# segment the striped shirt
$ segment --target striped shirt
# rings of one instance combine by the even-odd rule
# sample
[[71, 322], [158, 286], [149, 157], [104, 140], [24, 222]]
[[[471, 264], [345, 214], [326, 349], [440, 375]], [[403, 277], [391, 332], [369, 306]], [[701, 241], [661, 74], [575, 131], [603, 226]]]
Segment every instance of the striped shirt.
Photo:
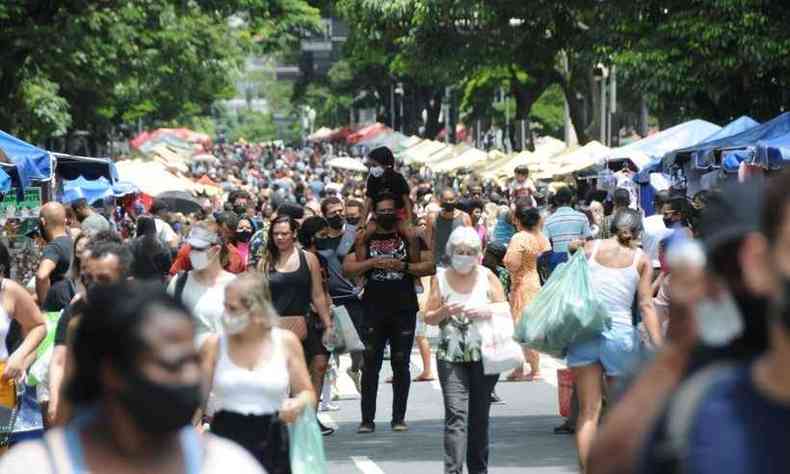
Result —
[[554, 252], [567, 252], [569, 243], [578, 239], [586, 239], [592, 236], [590, 225], [586, 215], [569, 207], [560, 207], [550, 216], [545, 221], [543, 232], [546, 238], [551, 241]]

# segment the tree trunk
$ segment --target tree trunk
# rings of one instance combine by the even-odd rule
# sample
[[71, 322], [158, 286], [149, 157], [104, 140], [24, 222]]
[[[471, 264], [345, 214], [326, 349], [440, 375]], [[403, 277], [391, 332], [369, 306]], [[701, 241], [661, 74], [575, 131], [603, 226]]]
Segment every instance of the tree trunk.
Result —
[[[531, 77], [536, 81], [528, 86], [518, 81], [514, 75], [511, 79], [511, 91], [516, 99], [516, 113], [514, 122], [520, 120], [527, 120], [527, 125], [526, 129], [527, 139], [526, 148], [530, 151], [535, 151], [534, 137], [529, 119], [529, 114], [533, 105], [545, 91], [551, 83], [547, 80], [543, 79], [539, 79], [534, 76]], [[511, 143], [515, 143], [514, 136], [514, 127], [511, 127], [509, 131], [511, 139]]]
[[444, 92], [444, 88], [437, 88], [432, 89], [431, 100], [426, 105], [428, 113], [427, 116], [427, 121], [425, 129], [425, 138], [431, 139], [435, 139], [439, 132], [441, 131], [442, 125], [439, 121], [439, 117], [442, 105], [442, 97]]

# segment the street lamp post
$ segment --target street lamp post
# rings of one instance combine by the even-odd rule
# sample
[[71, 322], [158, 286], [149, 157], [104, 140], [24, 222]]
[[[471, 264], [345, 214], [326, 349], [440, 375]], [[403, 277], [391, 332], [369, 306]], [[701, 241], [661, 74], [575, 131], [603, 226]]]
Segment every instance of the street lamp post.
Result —
[[404, 131], [405, 118], [404, 115], [404, 106], [405, 94], [402, 82], [398, 82], [397, 87], [395, 91], [400, 97], [400, 121], [399, 123], [400, 127], [400, 131], [403, 135]]

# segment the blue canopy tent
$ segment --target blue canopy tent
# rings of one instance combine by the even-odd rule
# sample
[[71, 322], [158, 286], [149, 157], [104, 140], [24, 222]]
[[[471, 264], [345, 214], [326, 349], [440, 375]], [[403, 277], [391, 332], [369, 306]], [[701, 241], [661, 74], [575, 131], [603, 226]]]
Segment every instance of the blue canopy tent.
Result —
[[650, 174], [661, 170], [661, 158], [668, 152], [675, 149], [690, 146], [700, 142], [721, 129], [718, 125], [699, 119], [695, 119], [672, 127], [633, 143], [613, 150], [607, 162], [612, 163], [623, 161], [629, 161], [636, 166], [637, 173], [633, 180], [639, 185], [639, 198], [640, 206], [648, 216], [654, 212], [652, 203], [655, 190], [651, 185]]
[[701, 143], [688, 147], [674, 150], [664, 155], [661, 164], [664, 171], [668, 171], [678, 161], [682, 162], [691, 159], [698, 161], [716, 148], [721, 141], [728, 139], [760, 125], [760, 123], [747, 116], [741, 116], [728, 124], [717, 132], [708, 137]]
[[0, 130], [0, 158], [3, 158], [2, 171], [0, 175], [0, 192], [8, 192], [14, 185], [22, 192], [24, 188], [31, 186], [32, 180], [41, 181], [49, 181], [53, 176], [52, 156], [48, 152]]
[[768, 169], [780, 169], [790, 164], [790, 132], [785, 134], [759, 141], [743, 148], [735, 149], [727, 149], [721, 150], [721, 166], [726, 172], [733, 173], [737, 172], [742, 162], [750, 165], [759, 166]]
[[71, 203], [80, 199], [85, 199], [90, 204], [109, 196], [113, 196], [113, 190], [108, 180], [102, 177], [94, 180], [90, 180], [81, 176], [73, 180], [63, 180], [63, 190], [62, 203]]

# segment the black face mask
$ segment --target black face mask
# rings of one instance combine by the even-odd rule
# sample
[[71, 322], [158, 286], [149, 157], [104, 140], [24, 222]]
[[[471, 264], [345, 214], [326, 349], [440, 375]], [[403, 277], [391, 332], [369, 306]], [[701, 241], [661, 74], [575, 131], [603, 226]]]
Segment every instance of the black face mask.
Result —
[[665, 227], [669, 228], [673, 228], [675, 223], [671, 218], [663, 218], [663, 220]]
[[237, 231], [235, 234], [235, 237], [238, 242], [248, 242], [251, 238], [252, 234], [253, 234], [251, 230], [245, 230], [241, 231]]
[[397, 221], [397, 214], [377, 214], [377, 221], [381, 228], [385, 230], [390, 231], [394, 229], [396, 225]]
[[442, 210], [445, 212], [452, 212], [456, 209], [457, 205], [457, 203], [451, 202], [444, 202], [442, 203], [441, 204]]
[[767, 298], [754, 296], [754, 295], [743, 293], [732, 294], [736, 304], [740, 312], [744, 326], [742, 334], [739, 336], [737, 345], [748, 355], [756, 355], [765, 351], [768, 346], [768, 313], [769, 303]]
[[342, 216], [338, 215], [331, 217], [327, 219], [327, 221], [330, 227], [335, 230], [338, 230], [342, 229], [344, 224], [344, 220]]
[[238, 205], [233, 208], [235, 214], [236, 214], [239, 216], [245, 215], [246, 213], [246, 206], [242, 206]]
[[346, 218], [346, 220], [347, 223], [352, 226], [356, 226], [359, 224], [360, 220], [360, 218], [358, 217], [350, 217]]
[[148, 434], [161, 435], [171, 433], [190, 423], [192, 417], [202, 401], [200, 384], [184, 384], [172, 385], [155, 383], [142, 376], [132, 373], [127, 378], [128, 386], [126, 390], [119, 394], [118, 398], [141, 429]]

